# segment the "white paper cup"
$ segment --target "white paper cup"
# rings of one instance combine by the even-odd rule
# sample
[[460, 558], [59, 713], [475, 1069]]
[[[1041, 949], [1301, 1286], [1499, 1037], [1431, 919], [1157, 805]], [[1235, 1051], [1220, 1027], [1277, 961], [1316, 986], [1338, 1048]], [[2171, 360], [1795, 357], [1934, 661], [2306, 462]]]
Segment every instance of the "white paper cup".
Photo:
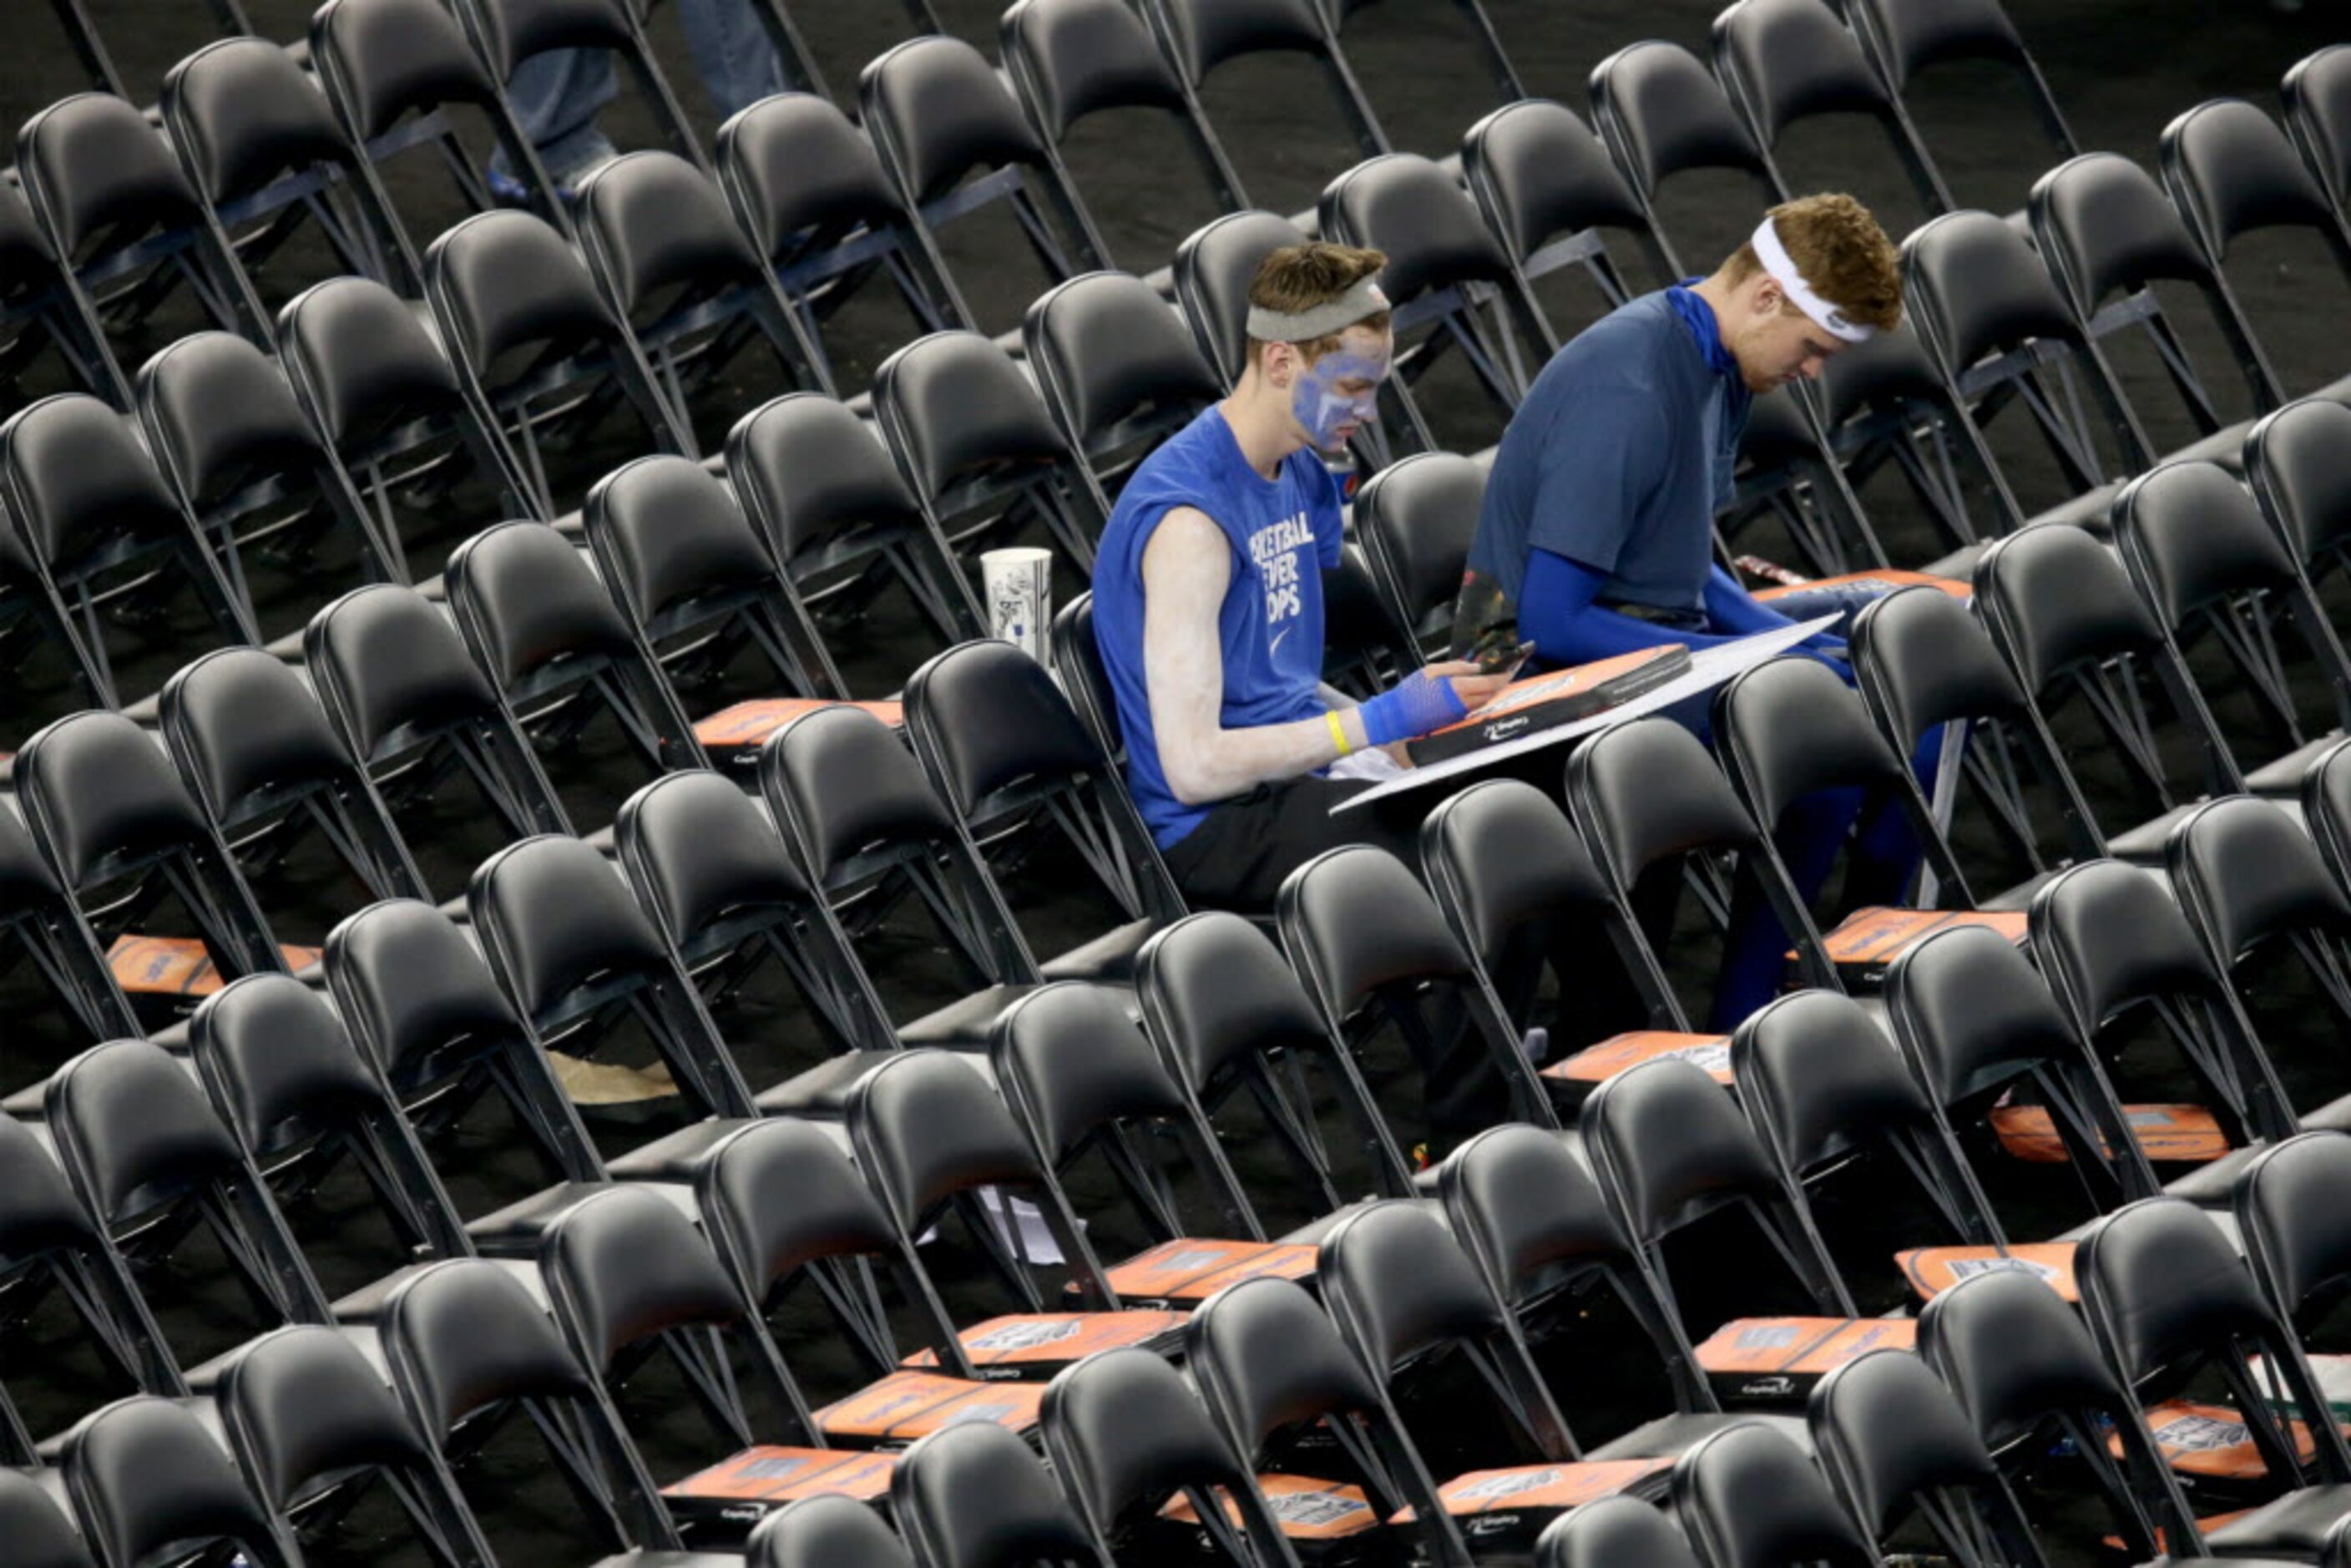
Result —
[[1051, 615], [1051, 571], [1055, 555], [1049, 549], [1012, 548], [986, 551], [979, 556], [990, 635], [1013, 643], [1043, 664], [1049, 661]]

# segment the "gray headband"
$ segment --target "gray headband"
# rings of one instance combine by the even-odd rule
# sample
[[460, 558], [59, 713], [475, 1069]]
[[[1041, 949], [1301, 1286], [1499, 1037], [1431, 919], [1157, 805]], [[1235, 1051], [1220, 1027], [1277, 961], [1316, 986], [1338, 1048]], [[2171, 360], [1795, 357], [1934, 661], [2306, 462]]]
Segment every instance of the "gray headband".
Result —
[[1283, 312], [1253, 304], [1248, 311], [1246, 329], [1249, 337], [1261, 342], [1307, 343], [1332, 335], [1391, 308], [1374, 277], [1365, 277], [1338, 298], [1301, 312]]

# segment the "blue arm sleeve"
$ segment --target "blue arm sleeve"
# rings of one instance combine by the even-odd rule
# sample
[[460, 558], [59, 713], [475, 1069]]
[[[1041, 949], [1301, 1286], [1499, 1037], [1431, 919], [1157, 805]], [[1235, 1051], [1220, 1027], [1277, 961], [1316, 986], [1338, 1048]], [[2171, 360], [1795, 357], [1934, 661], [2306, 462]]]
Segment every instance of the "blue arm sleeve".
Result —
[[1579, 664], [1672, 642], [1696, 648], [1720, 643], [1726, 638], [1662, 627], [1594, 606], [1593, 600], [1605, 580], [1603, 574], [1553, 551], [1531, 549], [1518, 612], [1520, 636], [1535, 643], [1541, 661], [1553, 666]]
[[1711, 567], [1703, 590], [1702, 601], [1710, 624], [1723, 632], [1748, 634], [1785, 627], [1792, 622], [1750, 595], [1719, 562]]

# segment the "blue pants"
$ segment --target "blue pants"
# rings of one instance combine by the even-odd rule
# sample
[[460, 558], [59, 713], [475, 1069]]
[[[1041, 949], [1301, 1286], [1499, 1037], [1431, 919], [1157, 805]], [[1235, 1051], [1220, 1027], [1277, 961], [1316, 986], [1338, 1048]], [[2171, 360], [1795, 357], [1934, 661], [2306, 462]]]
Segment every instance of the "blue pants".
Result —
[[[600, 110], [618, 95], [612, 62], [608, 50], [552, 50], [523, 60], [507, 81], [507, 92], [523, 131], [538, 150], [551, 177], [564, 185], [614, 152], [595, 121]], [[713, 110], [723, 120], [752, 103], [785, 89], [780, 64], [748, 0], [675, 0], [686, 41]], [[502, 152], [491, 164], [496, 173], [510, 177]]]

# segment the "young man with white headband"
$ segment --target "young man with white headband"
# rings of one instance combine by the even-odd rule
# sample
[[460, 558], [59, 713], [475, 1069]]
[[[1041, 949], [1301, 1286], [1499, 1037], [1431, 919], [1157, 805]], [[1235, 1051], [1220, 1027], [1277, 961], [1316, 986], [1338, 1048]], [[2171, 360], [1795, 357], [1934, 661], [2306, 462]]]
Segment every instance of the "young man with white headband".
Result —
[[[1712, 517], [1733, 495], [1733, 471], [1752, 397], [1818, 373], [1831, 357], [1898, 323], [1902, 294], [1896, 250], [1874, 218], [1851, 196], [1827, 193], [1777, 205], [1713, 275], [1636, 298], [1593, 325], [1552, 358], [1510, 423], [1497, 455], [1469, 560], [1516, 608], [1518, 630], [1548, 665], [1573, 664], [1669, 641], [1698, 645], [1786, 624], [1788, 618], [1755, 601], [1712, 558]], [[1822, 637], [1816, 651], [1840, 656], [1842, 642]]]
[[1287, 873], [1322, 851], [1344, 842], [1381, 842], [1417, 865], [1412, 825], [1369, 809], [1331, 816], [1331, 806], [1368, 781], [1326, 775], [1332, 763], [1395, 770], [1378, 749], [1458, 720], [1506, 684], [1466, 663], [1430, 666], [1359, 706], [1332, 707], [1319, 685], [1324, 652], [1322, 574], [1341, 563], [1342, 496], [1324, 461], [1376, 416], [1376, 396], [1393, 357], [1388, 303], [1375, 281], [1385, 258], [1376, 251], [1318, 243], [1277, 250], [1264, 261], [1249, 289], [1248, 363], [1233, 392], [1155, 451], [1126, 482], [1100, 544], [1092, 581], [1096, 641], [1116, 699], [1132, 793], [1178, 883], [1198, 905], [1268, 912]]
[[[1713, 559], [1713, 516], [1733, 495], [1733, 473], [1752, 397], [1818, 374], [1830, 358], [1898, 324], [1902, 299], [1897, 252], [1867, 210], [1847, 194], [1823, 194], [1776, 205], [1713, 275], [1636, 298], [1591, 326], [1552, 358], [1514, 417], [1497, 454], [1470, 553], [1465, 612], [1516, 616], [1516, 636], [1533, 642], [1544, 664], [1572, 665], [1663, 643], [1702, 646], [1790, 624], [1790, 616], [1757, 601]], [[1785, 939], [1767, 908], [1743, 898], [1728, 933], [1712, 1025], [1727, 1031], [1778, 989]], [[1825, 793], [1797, 802], [1780, 821], [1778, 841], [1790, 873], [1808, 897], [1821, 885], [1855, 822], [1861, 800]], [[1917, 852], [1897, 812], [1876, 814], [1853, 836], [1855, 886], [1900, 886]], [[1849, 678], [1844, 641], [1823, 632], [1802, 645]], [[1645, 924], [1670, 926], [1670, 904], [1643, 910]], [[1827, 591], [1813, 614], [1854, 606]], [[1698, 703], [1676, 715], [1702, 727], [1705, 709]]]

